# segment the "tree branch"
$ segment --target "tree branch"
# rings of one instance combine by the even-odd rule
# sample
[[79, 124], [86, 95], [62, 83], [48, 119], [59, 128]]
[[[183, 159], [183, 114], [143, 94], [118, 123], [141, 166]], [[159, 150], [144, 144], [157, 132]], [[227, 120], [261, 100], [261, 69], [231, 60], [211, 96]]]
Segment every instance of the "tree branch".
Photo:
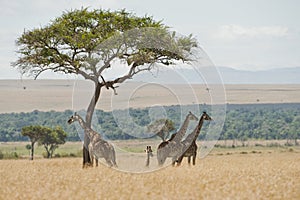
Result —
[[105, 81], [103, 77], [104, 76], [100, 76], [102, 80], [104, 85], [105, 85], [107, 89], [112, 88], [114, 90], [114, 94], [117, 95], [116, 88], [120, 87], [119, 86], [115, 86], [115, 84], [123, 83], [125, 81], [132, 78], [134, 75], [139, 73], [143, 71], [150, 71], [152, 68], [153, 64], [151, 62], [148, 67], [142, 68], [139, 69], [137, 65], [134, 63], [133, 63], [128, 73], [127, 74], [112, 81]]

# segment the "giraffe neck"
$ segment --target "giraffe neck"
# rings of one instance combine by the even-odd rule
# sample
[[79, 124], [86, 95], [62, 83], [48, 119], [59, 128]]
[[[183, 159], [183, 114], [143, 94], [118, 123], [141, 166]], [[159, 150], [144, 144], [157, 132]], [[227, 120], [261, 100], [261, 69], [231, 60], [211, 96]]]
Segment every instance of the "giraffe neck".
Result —
[[89, 128], [87, 126], [84, 120], [78, 115], [77, 116], [77, 120], [84, 131], [87, 133], [90, 138], [94, 135], [92, 130]]
[[185, 142], [188, 142], [190, 144], [195, 141], [198, 137], [200, 133], [200, 131], [202, 127], [204, 120], [204, 116], [202, 115], [200, 119], [198, 124], [191, 134], [187, 135], [189, 136], [185, 139]]
[[175, 142], [181, 141], [185, 134], [187, 130], [187, 128], [189, 124], [190, 118], [189, 120], [189, 115], [188, 115], [185, 120], [183, 124], [177, 133], [175, 133], [175, 137], [174, 137], [169, 141], [177, 141]]
[[194, 138], [195, 141], [198, 137], [200, 133], [200, 131], [202, 127], [204, 120], [204, 116], [201, 116], [201, 117], [198, 124], [196, 128], [196, 132]]
[[87, 128], [86, 124], [82, 118], [78, 115], [77, 116], [77, 120], [80, 126], [85, 130]]

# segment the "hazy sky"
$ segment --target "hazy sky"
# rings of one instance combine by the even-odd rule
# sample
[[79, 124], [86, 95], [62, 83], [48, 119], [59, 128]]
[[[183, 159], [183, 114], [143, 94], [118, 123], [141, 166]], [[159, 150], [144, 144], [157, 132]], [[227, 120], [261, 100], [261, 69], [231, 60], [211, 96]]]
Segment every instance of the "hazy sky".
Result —
[[15, 42], [16, 38], [21, 35], [24, 29], [30, 29], [46, 25], [52, 19], [61, 15], [63, 11], [81, 7], [102, 8], [114, 10], [124, 8], [139, 15], [151, 15], [158, 20], [162, 20], [167, 25], [182, 34], [194, 34], [203, 48], [217, 66], [226, 66], [238, 69], [255, 70], [260, 70], [283, 67], [300, 67], [300, 1], [296, 0], [186, 0], [182, 1], [166, 0], [153, 0], [149, 1], [141, 0], [36, 0], [0, 0], [0, 71], [1, 69], [0, 79], [13, 78], [19, 78], [20, 76], [17, 71], [10, 66], [10, 63], [17, 59]]

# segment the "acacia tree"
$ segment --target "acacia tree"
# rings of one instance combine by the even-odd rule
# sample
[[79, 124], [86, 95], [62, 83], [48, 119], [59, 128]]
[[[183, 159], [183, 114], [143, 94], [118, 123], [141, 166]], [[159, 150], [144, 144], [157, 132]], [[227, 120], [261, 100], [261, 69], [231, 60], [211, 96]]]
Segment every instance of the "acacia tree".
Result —
[[60, 144], [64, 144], [67, 136], [66, 132], [60, 127], [59, 126], [53, 129], [51, 129], [46, 127], [44, 128], [48, 131], [45, 131], [45, 135], [39, 139], [38, 143], [39, 145], [43, 145], [47, 153], [47, 158], [51, 158], [54, 152], [58, 147]]
[[45, 135], [46, 135], [49, 130], [44, 127], [38, 125], [36, 126], [26, 126], [22, 128], [21, 133], [24, 136], [28, 136], [30, 138], [31, 144], [31, 152], [30, 159], [33, 160], [34, 154], [34, 144]]
[[166, 140], [169, 135], [171, 131], [175, 130], [174, 122], [172, 120], [166, 119], [160, 119], [153, 122], [153, 123], [147, 126], [148, 131], [154, 133], [155, 133], [155, 135], [159, 137], [164, 141], [166, 141]]
[[[160, 21], [156, 21], [150, 16], [139, 17], [124, 10], [118, 11], [112, 11], [99, 9], [93, 10], [82, 8], [83, 9], [69, 11], [64, 13], [52, 21], [47, 26], [26, 31], [17, 39], [16, 43], [18, 47], [19, 59], [12, 65], [19, 69], [22, 73], [31, 75], [36, 78], [43, 72], [49, 70], [69, 74], [77, 74], [94, 83], [94, 93], [88, 106], [87, 105], [86, 122], [87, 126], [90, 127], [94, 110], [99, 98], [102, 88], [111, 89], [116, 93], [117, 86], [140, 72], [153, 70], [157, 64], [164, 65], [176, 64], [179, 61], [188, 61], [193, 47], [197, 47], [197, 42], [191, 35], [187, 36], [179, 36], [169, 31], [169, 28]], [[116, 75], [116, 78], [109, 80], [102, 74], [115, 67], [114, 63], [120, 63], [120, 61], [128, 67], [127, 73]], [[83, 165], [91, 164], [89, 153], [87, 147], [89, 140], [85, 133], [83, 152]]]

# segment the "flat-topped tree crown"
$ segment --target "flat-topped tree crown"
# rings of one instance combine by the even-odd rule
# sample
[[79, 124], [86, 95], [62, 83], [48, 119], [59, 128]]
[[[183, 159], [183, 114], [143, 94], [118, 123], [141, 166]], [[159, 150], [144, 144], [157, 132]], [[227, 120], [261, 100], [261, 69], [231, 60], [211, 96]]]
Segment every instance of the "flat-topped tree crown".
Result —
[[[166, 65], [172, 64], [172, 60], [180, 60], [184, 61], [188, 60], [187, 56], [192, 47], [196, 47], [198, 45], [191, 35], [186, 37], [183, 36], [179, 37], [174, 33], [169, 32], [167, 26], [163, 25], [161, 21], [156, 21], [151, 17], [147, 16], [141, 17], [136, 16], [124, 10], [118, 11], [112, 11], [99, 9], [90, 11], [86, 8], [83, 9], [70, 11], [64, 13], [44, 27], [26, 31], [17, 39], [16, 43], [19, 47], [18, 52], [20, 56], [18, 60], [12, 64], [25, 74], [32, 75], [36, 78], [43, 72], [49, 70], [68, 74], [72, 73], [81, 75], [85, 78], [95, 81], [99, 81], [105, 84], [106, 80], [99, 79], [103, 71], [111, 67], [111, 62], [116, 59], [122, 60], [129, 65], [128, 77], [130, 78], [140, 70], [134, 68], [145, 64], [160, 63]], [[125, 41], [122, 34], [127, 33]], [[135, 31], [145, 28], [144, 32]], [[107, 42], [106, 41], [111, 37], [116, 37]], [[151, 70], [151, 68], [143, 68], [146, 70]], [[98, 55], [96, 58], [95, 53]]]

